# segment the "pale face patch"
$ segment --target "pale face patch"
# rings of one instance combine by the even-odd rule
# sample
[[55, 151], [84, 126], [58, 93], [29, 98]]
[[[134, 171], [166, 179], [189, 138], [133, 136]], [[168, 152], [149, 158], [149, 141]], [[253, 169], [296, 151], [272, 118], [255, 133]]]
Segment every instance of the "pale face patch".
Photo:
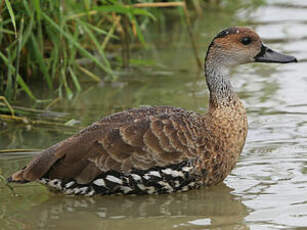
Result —
[[[260, 52], [262, 42], [259, 36], [252, 30], [248, 28], [242, 27], [233, 27], [221, 32], [216, 36], [212, 42], [209, 47], [208, 52], [206, 59], [215, 59], [219, 61], [219, 63], [225, 66], [234, 66], [240, 64], [248, 63], [254, 61], [254, 57]], [[250, 39], [250, 43], [247, 44], [241, 41], [248, 39], [246, 38]]]

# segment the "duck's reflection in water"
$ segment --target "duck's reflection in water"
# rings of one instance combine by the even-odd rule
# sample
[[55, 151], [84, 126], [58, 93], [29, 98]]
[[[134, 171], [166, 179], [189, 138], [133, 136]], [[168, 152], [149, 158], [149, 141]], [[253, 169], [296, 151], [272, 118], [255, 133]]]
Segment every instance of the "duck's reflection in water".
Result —
[[246, 206], [241, 202], [239, 198], [231, 194], [231, 189], [224, 184], [220, 185], [187, 192], [167, 195], [122, 196], [84, 197], [69, 197], [61, 195], [51, 195], [49, 200], [38, 206], [32, 208], [28, 219], [32, 226], [41, 229], [137, 229], [192, 229], [209, 229], [220, 227], [223, 229], [248, 229], [243, 220], [248, 213]]

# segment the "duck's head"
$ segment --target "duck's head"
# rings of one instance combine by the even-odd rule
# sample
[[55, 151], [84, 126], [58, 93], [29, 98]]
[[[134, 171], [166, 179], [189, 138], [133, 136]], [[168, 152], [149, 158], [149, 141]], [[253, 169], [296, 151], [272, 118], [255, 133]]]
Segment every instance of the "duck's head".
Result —
[[210, 64], [228, 67], [235, 66], [235, 65], [253, 62], [259, 62], [282, 63], [297, 62], [295, 57], [279, 53], [265, 46], [261, 40], [258, 34], [249, 28], [243, 27], [232, 27], [222, 31], [214, 38], [209, 47], [206, 58], [206, 62], [209, 62]]

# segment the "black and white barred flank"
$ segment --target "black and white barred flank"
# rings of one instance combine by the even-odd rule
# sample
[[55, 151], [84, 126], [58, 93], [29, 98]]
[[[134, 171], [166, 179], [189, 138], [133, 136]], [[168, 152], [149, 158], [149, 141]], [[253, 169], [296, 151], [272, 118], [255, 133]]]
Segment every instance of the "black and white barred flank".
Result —
[[103, 173], [88, 184], [79, 184], [74, 180], [65, 180], [41, 178], [37, 181], [54, 189], [65, 193], [66, 194], [91, 196], [97, 194], [105, 195], [118, 194], [159, 194], [183, 191], [187, 191], [201, 186], [201, 180], [196, 176], [190, 174], [194, 167], [187, 162], [181, 162], [183, 163], [171, 165], [167, 167], [156, 167], [146, 170], [133, 170], [129, 173], [122, 173], [115, 171], [110, 171]]

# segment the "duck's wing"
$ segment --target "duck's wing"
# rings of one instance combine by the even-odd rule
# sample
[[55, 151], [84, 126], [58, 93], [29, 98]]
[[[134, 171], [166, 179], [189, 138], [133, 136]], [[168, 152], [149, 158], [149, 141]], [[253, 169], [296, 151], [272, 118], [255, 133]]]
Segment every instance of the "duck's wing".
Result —
[[74, 179], [81, 183], [87, 183], [103, 172], [111, 170], [122, 172], [128, 172], [133, 169], [145, 170], [157, 166], [161, 167], [172, 164], [175, 164], [188, 159], [195, 158], [196, 152], [196, 148], [199, 137], [199, 127], [204, 128], [200, 116], [195, 113], [171, 107], [147, 107], [143, 108], [130, 110], [112, 115], [101, 120], [86, 128], [76, 135], [56, 144], [45, 150], [36, 157], [23, 169], [13, 174], [9, 180], [13, 182], [27, 182], [36, 180], [43, 177], [51, 179]]

